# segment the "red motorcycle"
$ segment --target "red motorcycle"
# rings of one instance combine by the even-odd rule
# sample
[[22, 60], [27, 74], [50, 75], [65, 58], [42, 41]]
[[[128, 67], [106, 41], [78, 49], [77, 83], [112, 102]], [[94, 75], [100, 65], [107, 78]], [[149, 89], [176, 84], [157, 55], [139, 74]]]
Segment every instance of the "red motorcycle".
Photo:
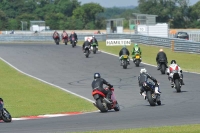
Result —
[[54, 34], [53, 37], [55, 41], [56, 44], [59, 45], [60, 39], [60, 38], [58, 34]]
[[[106, 98], [106, 95], [97, 89], [94, 89], [92, 93], [93, 98], [94, 96], [95, 102], [96, 103], [92, 103], [102, 112], [108, 112], [106, 111], [114, 109], [115, 111], [119, 111], [120, 109], [119, 105], [115, 97], [114, 92], [114, 88], [109, 89], [112, 91], [111, 100], [111, 101]], [[110, 88], [106, 88], [104, 89], [108, 89]]]
[[67, 33], [63, 33], [62, 37], [63, 43], [65, 43], [66, 46], [68, 42], [68, 37]]

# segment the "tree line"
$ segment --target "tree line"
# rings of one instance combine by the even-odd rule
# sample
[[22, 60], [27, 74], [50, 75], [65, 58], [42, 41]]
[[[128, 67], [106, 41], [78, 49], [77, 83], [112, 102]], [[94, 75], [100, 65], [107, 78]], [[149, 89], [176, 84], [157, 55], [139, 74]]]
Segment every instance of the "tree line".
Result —
[[116, 7], [110, 8], [105, 8], [97, 3], [87, 3], [82, 5], [78, 0], [16, 0], [0, 0], [0, 30], [18, 30], [22, 29], [21, 21], [28, 22], [26, 26], [29, 30], [31, 20], [41, 20], [45, 21], [46, 25], [53, 29], [61, 30], [66, 29], [72, 30], [81, 29], [106, 29], [106, 24], [105, 20], [112, 18], [125, 18], [124, 23], [124, 27], [127, 28], [129, 27], [129, 19], [133, 17], [131, 13], [137, 13], [159, 15], [155, 20], [159, 23], [169, 23], [171, 28], [200, 28], [200, 2], [199, 2], [192, 6], [190, 5], [189, 0], [138, 0], [139, 5], [137, 7], [127, 8], [129, 9]]

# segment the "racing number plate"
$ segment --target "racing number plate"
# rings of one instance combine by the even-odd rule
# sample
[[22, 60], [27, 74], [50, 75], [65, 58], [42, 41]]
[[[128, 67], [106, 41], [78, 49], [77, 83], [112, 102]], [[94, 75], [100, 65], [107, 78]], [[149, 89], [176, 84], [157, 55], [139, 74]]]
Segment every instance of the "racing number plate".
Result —
[[137, 59], [139, 59], [141, 57], [137, 55], [136, 58]]
[[123, 55], [123, 58], [128, 58], [128, 56], [127, 55]]

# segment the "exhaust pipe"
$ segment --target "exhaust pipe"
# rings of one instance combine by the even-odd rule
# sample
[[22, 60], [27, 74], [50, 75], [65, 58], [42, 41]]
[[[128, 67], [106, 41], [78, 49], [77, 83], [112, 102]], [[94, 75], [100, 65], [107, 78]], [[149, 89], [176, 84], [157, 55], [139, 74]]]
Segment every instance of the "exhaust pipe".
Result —
[[109, 101], [109, 100], [105, 98], [103, 99], [106, 103], [111, 104], [113, 103]]

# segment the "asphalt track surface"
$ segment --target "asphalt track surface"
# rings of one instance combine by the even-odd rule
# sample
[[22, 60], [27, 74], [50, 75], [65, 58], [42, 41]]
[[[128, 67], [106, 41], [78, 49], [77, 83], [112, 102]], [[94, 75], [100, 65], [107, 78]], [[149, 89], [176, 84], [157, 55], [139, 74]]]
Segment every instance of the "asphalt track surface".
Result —
[[[91, 53], [89, 58], [85, 58], [80, 47], [71, 48], [71, 45], [56, 45], [52, 43], [46, 44], [39, 43], [37, 44], [30, 43], [28, 44], [0, 44], [0, 57], [2, 58], [24, 72], [59, 86], [93, 100], [91, 93], [91, 83], [93, 79], [93, 72], [100, 72], [102, 77], [114, 85], [116, 96], [122, 111], [116, 112], [101, 113], [97, 112], [80, 115], [61, 117], [19, 121], [14, 121], [11, 123], [0, 123], [0, 132], [9, 133], [11, 132], [16, 133], [27, 133], [68, 132], [113, 129], [119, 129], [163, 126], [172, 125], [195, 124], [200, 123], [199, 106], [200, 108], [200, 91], [199, 87], [200, 75], [184, 72], [184, 81], [186, 85], [182, 87], [182, 93], [176, 93], [175, 89], [172, 89], [166, 75], [161, 75], [159, 70], [158, 72], [155, 67], [142, 64], [137, 68], [132, 62], [125, 71], [119, 64], [119, 61], [117, 57], [100, 52], [95, 55]], [[162, 105], [160, 106], [151, 107], [148, 102], [144, 100], [142, 96], [139, 95], [139, 91], [137, 79], [140, 69], [145, 67], [148, 72], [158, 79], [162, 93], [161, 97]]]

